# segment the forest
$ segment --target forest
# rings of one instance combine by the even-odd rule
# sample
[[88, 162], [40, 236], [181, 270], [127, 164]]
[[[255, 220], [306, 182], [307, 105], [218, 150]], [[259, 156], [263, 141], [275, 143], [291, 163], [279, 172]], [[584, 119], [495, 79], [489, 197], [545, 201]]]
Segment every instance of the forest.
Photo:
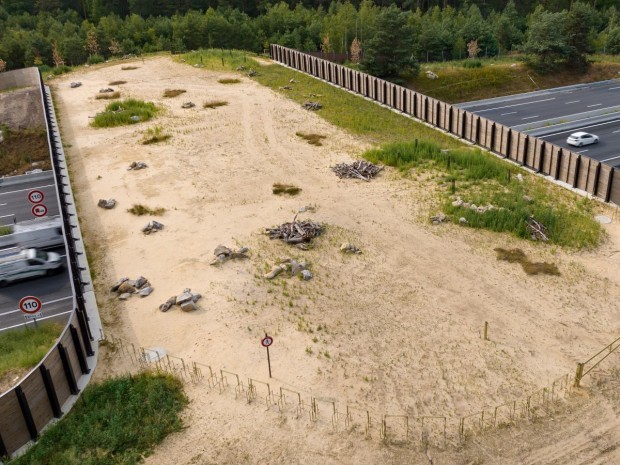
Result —
[[165, 51], [176, 53], [201, 48], [241, 49], [259, 53], [274, 43], [302, 50], [347, 53], [351, 62], [362, 61], [367, 70], [380, 72], [384, 65], [397, 63], [392, 70], [422, 62], [494, 56], [518, 52], [541, 70], [549, 70], [563, 64], [585, 69], [588, 53], [620, 54], [620, 27], [615, 0], [598, 0], [583, 2], [563, 0], [471, 1], [467, 0], [337, 1], [315, 0], [282, 1], [214, 0], [0, 0], [0, 71], [32, 66], [55, 68], [100, 62], [114, 56]]

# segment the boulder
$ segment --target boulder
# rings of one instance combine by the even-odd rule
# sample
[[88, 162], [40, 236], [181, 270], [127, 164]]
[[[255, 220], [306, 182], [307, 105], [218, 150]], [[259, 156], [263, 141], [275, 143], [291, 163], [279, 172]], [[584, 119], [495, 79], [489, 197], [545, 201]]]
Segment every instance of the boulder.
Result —
[[135, 280], [134, 285], [137, 289], [141, 289], [142, 288], [148, 284], [148, 280], [145, 277], [141, 276]]
[[218, 245], [215, 249], [214, 251], [214, 255], [218, 257], [221, 255], [228, 256], [232, 254], [232, 250], [231, 249], [227, 247], [222, 245]]
[[186, 288], [183, 292], [183, 293], [177, 296], [176, 299], [176, 303], [177, 305], [181, 305], [186, 302], [188, 301], [192, 301], [193, 296], [190, 289]]
[[197, 302], [203, 296], [199, 293], [192, 293], [192, 300], [193, 302]]
[[190, 300], [185, 302], [180, 305], [182, 311], [187, 312], [189, 312], [197, 310], [198, 308], [194, 301]]
[[196, 106], [195, 105], [193, 102], [186, 102], [182, 104], [181, 108], [186, 109], [192, 108]]
[[129, 278], [125, 277], [123, 277], [112, 286], [110, 290], [112, 291], [110, 292], [117, 292], [118, 289], [124, 282], [129, 280]]
[[139, 291], [139, 295], [142, 297], [144, 297], [148, 296], [153, 292], [153, 288], [150, 286], [146, 286]]
[[133, 161], [128, 168], [128, 170], [138, 170], [142, 169], [147, 168], [148, 165], [144, 162], [140, 161], [139, 162]]
[[83, 84], [80, 82], [71, 82], [70, 87], [72, 88], [76, 88], [81, 86]]
[[98, 206], [101, 208], [107, 209], [111, 209], [115, 207], [116, 205], [116, 200], [112, 198], [107, 200], [101, 198], [98, 202]]
[[301, 275], [302, 279], [306, 281], [311, 279], [313, 278], [313, 274], [310, 271], [310, 270], [305, 269], [301, 271]]
[[128, 280], [124, 282], [118, 287], [117, 291], [119, 294], [128, 293], [136, 293], [136, 289]]
[[467, 219], [465, 217], [461, 217], [460, 219], [459, 217], [459, 223], [464, 225], [468, 223]]

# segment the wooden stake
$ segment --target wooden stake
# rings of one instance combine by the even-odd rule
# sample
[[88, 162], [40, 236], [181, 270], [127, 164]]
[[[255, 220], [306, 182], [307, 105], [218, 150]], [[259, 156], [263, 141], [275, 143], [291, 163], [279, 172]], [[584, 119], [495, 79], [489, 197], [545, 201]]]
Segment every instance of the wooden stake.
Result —
[[488, 337], [488, 323], [489, 322], [485, 321], [484, 330], [484, 341], [489, 340]]

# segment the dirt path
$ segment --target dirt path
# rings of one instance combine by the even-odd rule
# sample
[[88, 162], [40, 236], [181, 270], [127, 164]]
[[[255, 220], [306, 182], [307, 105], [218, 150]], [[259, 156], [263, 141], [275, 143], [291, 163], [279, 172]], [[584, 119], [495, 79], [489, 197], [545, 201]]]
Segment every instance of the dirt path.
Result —
[[[597, 252], [572, 254], [498, 235], [451, 226], [432, 227], [427, 221], [432, 195], [424, 184], [389, 170], [370, 183], [336, 179], [329, 165], [357, 157], [367, 145], [247, 78], [232, 86], [216, 82], [225, 75], [178, 64], [167, 58], [153, 58], [131, 71], [121, 71], [121, 64], [85, 69], [55, 82], [54, 91], [79, 203], [80, 220], [89, 244], [99, 247], [95, 265], [101, 290], [122, 276], [147, 276], [156, 290], [150, 297], [119, 303], [103, 291], [98, 296], [108, 332], [147, 347], [163, 347], [171, 354], [264, 381], [268, 379], [260, 337], [267, 331], [276, 338], [272, 351], [275, 383], [306, 395], [384, 413], [456, 417], [516, 399], [573, 370], [576, 363], [614, 339], [619, 332], [620, 248], [618, 221], [606, 226], [612, 239]], [[167, 441], [147, 463], [405, 463], [429, 463], [425, 455], [361, 439], [361, 433], [330, 435], [323, 429], [245, 405], [231, 397], [205, 393], [205, 386], [189, 387], [192, 403], [186, 432]], [[88, 127], [89, 119], [106, 104], [93, 98], [99, 89], [120, 78], [128, 82], [118, 87], [123, 95], [153, 101], [166, 109], [155, 121], [128, 127], [98, 130]], [[301, 206], [314, 205], [317, 212], [299, 215], [328, 225], [312, 250], [304, 252], [265, 238], [261, 229], [291, 220]], [[562, 276], [526, 276], [518, 266], [496, 261], [493, 247], [522, 247], [532, 260], [557, 262]], [[263, 280], [264, 270], [284, 255], [308, 261], [316, 278], [308, 282], [291, 279]], [[158, 305], [187, 287], [204, 295], [199, 312], [158, 312]], [[150, 218], [133, 216], [125, 211], [134, 203], [165, 208], [163, 232], [144, 237], [139, 230]], [[209, 267], [216, 245], [250, 246], [251, 260]], [[143, 146], [139, 142], [146, 128], [157, 125], [174, 136], [166, 144]], [[297, 198], [273, 196], [271, 186], [276, 182], [295, 184], [303, 189]], [[322, 148], [309, 145], [294, 134], [298, 131], [327, 135]], [[342, 242], [352, 242], [365, 252], [360, 256], [344, 256], [338, 251]], [[112, 197], [120, 203], [114, 211], [97, 209], [97, 199]], [[183, 88], [188, 92], [172, 100], [161, 97], [165, 88]], [[204, 100], [227, 100], [228, 105], [212, 110], [201, 108]], [[150, 167], [136, 173], [125, 168], [133, 161], [145, 161]], [[485, 320], [490, 324], [490, 342], [480, 338]], [[181, 103], [190, 99], [198, 106], [181, 110]], [[69, 81], [81, 80], [84, 86], [70, 90]]]

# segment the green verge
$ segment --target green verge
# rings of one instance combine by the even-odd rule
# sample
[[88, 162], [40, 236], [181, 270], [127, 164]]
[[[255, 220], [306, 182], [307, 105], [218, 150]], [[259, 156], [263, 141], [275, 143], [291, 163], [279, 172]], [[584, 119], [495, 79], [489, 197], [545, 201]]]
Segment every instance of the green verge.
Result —
[[[523, 238], [528, 238], [525, 221], [531, 214], [549, 228], [550, 243], [577, 249], [594, 247], [598, 244], [603, 233], [599, 224], [593, 220], [594, 202], [550, 183], [478, 149], [472, 149], [459, 140], [367, 100], [304, 74], [278, 65], [251, 64], [253, 60], [246, 52], [228, 51], [224, 53], [210, 50], [193, 52], [181, 57], [186, 63], [210, 69], [230, 71], [241, 65], [259, 71], [253, 79], [300, 104], [309, 101], [318, 101], [324, 107], [316, 113], [329, 122], [384, 148], [366, 152], [363, 156], [370, 161], [400, 168], [404, 173], [414, 169], [428, 171], [431, 182], [435, 182], [443, 211], [453, 219], [466, 218], [469, 226], [500, 232], [508, 232]], [[456, 193], [466, 202], [484, 206], [491, 204], [497, 209], [482, 214], [452, 205], [453, 197], [451, 187], [454, 178]], [[515, 178], [520, 172], [528, 181], [522, 183]], [[508, 182], [508, 171], [514, 176]]]
[[23, 456], [12, 461], [10, 465], [46, 465], [51, 464], [74, 465], [133, 465], [142, 462], [143, 458], [151, 454], [154, 447], [169, 434], [180, 430], [184, 427], [179, 415], [188, 402], [179, 380], [168, 375], [143, 373], [135, 376], [126, 376], [108, 380], [100, 384], [91, 384], [83, 392], [80, 399], [66, 417], [48, 429], [38, 442]]
[[[138, 123], [150, 120], [157, 113], [158, 109], [152, 102], [146, 102], [134, 99], [128, 99], [111, 103], [106, 106], [104, 112], [100, 113], [96, 115], [91, 125], [95, 127], [113, 127]], [[135, 116], [139, 117], [138, 121], [133, 120]]]
[[38, 323], [38, 328], [27, 328], [23, 330], [9, 331], [0, 333], [0, 377], [4, 376], [8, 372], [15, 369], [27, 369], [36, 366], [50, 349], [62, 332], [63, 326], [52, 323]]

